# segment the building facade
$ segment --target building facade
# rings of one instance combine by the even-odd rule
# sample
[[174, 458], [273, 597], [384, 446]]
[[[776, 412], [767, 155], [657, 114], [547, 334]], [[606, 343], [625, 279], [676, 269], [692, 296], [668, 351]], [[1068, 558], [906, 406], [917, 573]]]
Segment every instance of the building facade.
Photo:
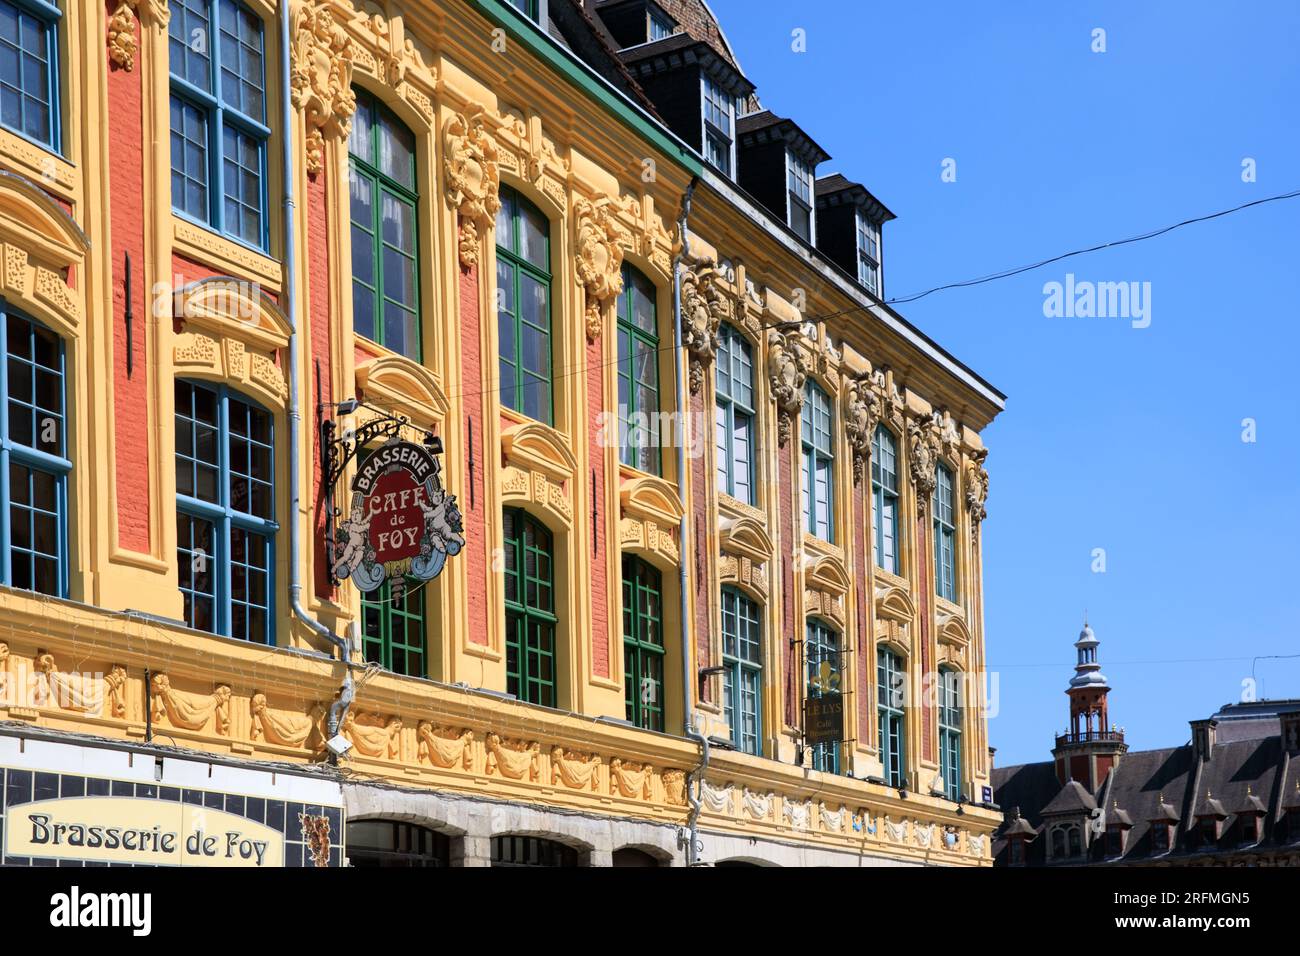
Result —
[[1191, 720], [1191, 741], [1178, 747], [1129, 752], [1123, 730], [1110, 725], [1107, 702], [1110, 686], [1099, 665], [1099, 640], [1086, 624], [1076, 642], [1076, 672], [1066, 691], [1070, 699], [1070, 728], [1056, 736], [1052, 761], [994, 769], [994, 799], [1006, 814], [993, 843], [996, 866], [1300, 866], [1300, 702], [1288, 700], [1228, 704], [1210, 718]]
[[[163, 801], [177, 839], [156, 862], [187, 863], [195, 804], [244, 818], [250, 846], [284, 841], [280, 853], [241, 855], [234, 863], [450, 865], [990, 864], [993, 829], [985, 707], [981, 531], [988, 480], [980, 432], [1002, 408], [1003, 396], [883, 303], [882, 227], [894, 214], [843, 174], [817, 175], [827, 155], [796, 123], [767, 112], [701, 0], [294, 0], [107, 0], [106, 4], [0, 0], [0, 213], [4, 263], [0, 454], [0, 741], [5, 742], [5, 862], [134, 860], [120, 848], [54, 852], [35, 839], [34, 814], [136, 832]], [[380, 452], [426, 469], [404, 493]], [[199, 787], [193, 767], [208, 764], [219, 784]]]

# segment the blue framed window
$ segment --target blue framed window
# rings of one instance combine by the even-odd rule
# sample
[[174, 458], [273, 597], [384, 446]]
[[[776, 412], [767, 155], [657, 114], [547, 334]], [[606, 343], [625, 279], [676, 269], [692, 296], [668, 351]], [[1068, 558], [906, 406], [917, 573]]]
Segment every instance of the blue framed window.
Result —
[[66, 453], [65, 366], [63, 342], [57, 335], [0, 302], [3, 334], [0, 338], [0, 403], [5, 413], [0, 418], [0, 584], [66, 598], [68, 589], [67, 530], [67, 478], [72, 466]]
[[905, 788], [907, 783], [905, 749], [906, 743], [906, 722], [905, 713], [906, 691], [906, 673], [903, 660], [899, 655], [886, 648], [880, 648], [877, 657], [877, 688], [880, 752], [885, 778], [889, 785], [898, 788]]
[[639, 271], [625, 264], [623, 268], [623, 288], [617, 303], [618, 365], [617, 370], [619, 411], [621, 431], [620, 460], [623, 464], [657, 475], [660, 469], [659, 398], [659, 341], [656, 316], [656, 290], [652, 283]]
[[57, 5], [43, 0], [0, 0], [0, 125], [54, 151], [60, 148], [58, 40], [58, 25], [63, 14]]
[[703, 97], [704, 151], [706, 160], [727, 176], [732, 175], [734, 151], [733, 122], [736, 100], [709, 76], [702, 76]]
[[899, 501], [897, 444], [893, 435], [884, 425], [878, 425], [873, 438], [871, 466], [873, 543], [875, 565], [895, 575], [900, 573], [898, 541], [898, 507]]
[[755, 427], [753, 348], [743, 335], [731, 325], [723, 324], [719, 330], [719, 345], [717, 353], [716, 418], [717, 471], [719, 490], [747, 504], [756, 504], [753, 481], [753, 470]]
[[648, 12], [648, 40], [652, 42], [663, 39], [673, 35], [676, 28], [673, 22], [656, 9], [650, 8]]
[[725, 712], [730, 726], [733, 744], [742, 752], [761, 755], [762, 710], [761, 704], [762, 660], [761, 626], [758, 606], [738, 590], [727, 587], [722, 589], [721, 612], [723, 652], [723, 692]]
[[196, 629], [261, 643], [273, 643], [273, 604], [274, 538], [278, 527], [274, 519], [274, 436], [272, 414], [224, 387], [180, 380], [175, 383], [175, 415], [178, 571], [186, 624]]
[[540, 4], [541, 0], [505, 0], [508, 4], [514, 7], [529, 19], [535, 22], [540, 22]]
[[262, 251], [268, 246], [265, 185], [267, 142], [264, 31], [261, 19], [237, 0], [172, 0], [169, 30], [172, 202], [175, 212]]
[[961, 761], [962, 706], [960, 673], [947, 667], [938, 671], [940, 769], [944, 783], [945, 795], [952, 800], [959, 800], [962, 794]]
[[805, 385], [805, 398], [802, 410], [803, 479], [801, 487], [802, 507], [805, 530], [824, 541], [833, 542], [833, 453], [832, 436], [833, 416], [829, 395], [810, 378]]
[[357, 108], [349, 141], [354, 330], [358, 334], [418, 362], [421, 356], [421, 333], [419, 317], [419, 284], [415, 137], [386, 106], [367, 93], [357, 92]]
[[[842, 693], [842, 669], [840, 639], [840, 633], [819, 619], [808, 619], [806, 626], [805, 655], [808, 697], [816, 697], [831, 693]], [[840, 741], [829, 741], [812, 745], [812, 763], [813, 769], [829, 773], [840, 773]]]
[[500, 396], [502, 405], [546, 424], [552, 424], [551, 283], [549, 221], [533, 204], [513, 190], [502, 186], [496, 224]]
[[953, 472], [942, 463], [936, 467], [936, 478], [933, 496], [933, 506], [936, 565], [936, 592], [938, 596], [950, 601], [957, 601], [955, 540], [954, 492]]

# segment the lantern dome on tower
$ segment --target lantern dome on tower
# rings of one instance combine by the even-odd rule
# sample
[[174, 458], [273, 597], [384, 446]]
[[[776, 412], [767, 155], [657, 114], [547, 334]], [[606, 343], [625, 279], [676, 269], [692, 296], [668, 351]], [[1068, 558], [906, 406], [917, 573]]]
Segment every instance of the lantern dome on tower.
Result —
[[1085, 624], [1074, 645], [1077, 650], [1076, 672], [1069, 685], [1071, 689], [1080, 688], [1109, 688], [1108, 680], [1101, 672], [1098, 660], [1097, 649], [1100, 643], [1085, 618]]

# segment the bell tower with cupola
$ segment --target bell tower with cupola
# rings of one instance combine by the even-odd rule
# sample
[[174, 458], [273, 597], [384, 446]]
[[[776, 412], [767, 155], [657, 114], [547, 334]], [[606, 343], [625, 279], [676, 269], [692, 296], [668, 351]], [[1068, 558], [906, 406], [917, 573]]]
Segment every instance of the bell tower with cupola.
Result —
[[1098, 652], [1099, 641], [1085, 618], [1085, 624], [1074, 645], [1077, 653], [1075, 672], [1066, 690], [1070, 703], [1070, 729], [1056, 737], [1053, 753], [1058, 778], [1062, 785], [1073, 778], [1095, 793], [1112, 767], [1116, 765], [1127, 748], [1123, 731], [1110, 726], [1107, 703], [1110, 688], [1106, 676], [1101, 673]]

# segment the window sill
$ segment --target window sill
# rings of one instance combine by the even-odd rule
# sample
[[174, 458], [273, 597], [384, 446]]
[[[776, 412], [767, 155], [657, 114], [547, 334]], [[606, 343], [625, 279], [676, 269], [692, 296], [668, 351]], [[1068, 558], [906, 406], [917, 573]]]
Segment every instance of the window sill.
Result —
[[173, 213], [173, 252], [214, 269], [221, 274], [253, 279], [261, 283], [268, 292], [278, 295], [282, 287], [283, 275], [280, 262], [247, 246]]

